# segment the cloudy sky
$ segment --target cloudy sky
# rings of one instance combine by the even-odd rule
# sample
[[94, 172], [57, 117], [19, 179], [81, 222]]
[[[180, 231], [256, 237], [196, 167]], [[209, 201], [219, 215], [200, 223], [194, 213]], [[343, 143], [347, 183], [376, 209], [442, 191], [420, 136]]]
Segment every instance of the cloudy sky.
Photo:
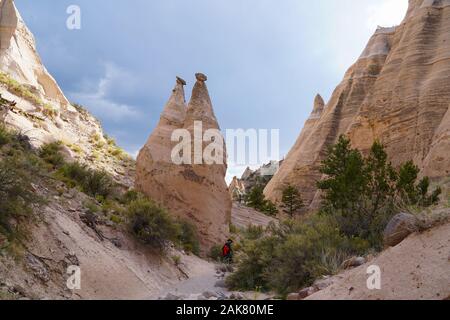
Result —
[[[160, 113], [173, 88], [176, 74], [188, 80], [187, 99], [194, 81], [194, 73], [200, 71], [209, 75], [208, 85], [216, 113], [222, 129], [280, 129], [280, 147], [281, 157], [289, 151], [311, 111], [314, 97], [318, 92], [327, 100], [347, 69], [358, 57], [377, 25], [392, 26], [401, 22], [407, 8], [407, 0], [323, 0], [311, 1], [289, 0], [278, 1], [274, 0], [137, 0], [129, 1], [107, 0], [16, 0], [16, 4], [29, 27], [36, 37], [38, 48], [45, 64], [71, 101], [83, 104], [102, 121], [107, 132], [116, 139], [130, 154], [135, 154], [144, 143], [159, 119]], [[67, 7], [77, 4], [81, 9], [81, 30], [67, 30]], [[231, 166], [229, 176], [239, 173], [242, 168]]]

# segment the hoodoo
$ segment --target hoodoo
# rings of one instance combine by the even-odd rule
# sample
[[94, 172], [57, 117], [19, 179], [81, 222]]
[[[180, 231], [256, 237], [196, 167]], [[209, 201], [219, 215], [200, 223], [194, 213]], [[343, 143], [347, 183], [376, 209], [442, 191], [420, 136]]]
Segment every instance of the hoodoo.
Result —
[[271, 200], [276, 201], [280, 199], [283, 187], [288, 184], [298, 187], [304, 198], [313, 208], [317, 206], [319, 198], [316, 187], [316, 181], [321, 178], [319, 167], [328, 147], [335, 142], [342, 133], [349, 136], [354, 147], [366, 152], [377, 138], [385, 145], [391, 161], [396, 165], [411, 159], [421, 168], [422, 174], [427, 175], [436, 180], [449, 176], [450, 160], [448, 153], [450, 145], [450, 123], [449, 119], [450, 89], [450, 1], [410, 0], [407, 14], [401, 26], [390, 28], [378, 28], [358, 60], [347, 72], [341, 84], [337, 87], [322, 113], [321, 99], [316, 99], [315, 108], [296, 143], [287, 156], [279, 171], [265, 189], [265, 193]]
[[[223, 163], [208, 164], [204, 161], [200, 163], [193, 161], [200, 156], [203, 161], [203, 151], [208, 144], [203, 142], [203, 134], [209, 129], [219, 129], [206, 84], [207, 77], [202, 74], [196, 74], [196, 80], [188, 107], [186, 108], [183, 89], [184, 81], [179, 79], [172, 95], [162, 114], [160, 122], [141, 151], [137, 159], [136, 188], [146, 194], [158, 203], [166, 208], [174, 215], [192, 222], [197, 226], [203, 251], [206, 252], [212, 245], [223, 242], [228, 235], [228, 228], [231, 217], [231, 200], [225, 180], [227, 167], [226, 162], [226, 153], [223, 149]], [[172, 151], [179, 142], [172, 142], [172, 133], [177, 129], [184, 129], [192, 139], [191, 157], [192, 163], [175, 164], [172, 160]], [[201, 123], [201, 141], [195, 141], [194, 137], [198, 134], [195, 127]], [[196, 146], [199, 142], [203, 147]]]

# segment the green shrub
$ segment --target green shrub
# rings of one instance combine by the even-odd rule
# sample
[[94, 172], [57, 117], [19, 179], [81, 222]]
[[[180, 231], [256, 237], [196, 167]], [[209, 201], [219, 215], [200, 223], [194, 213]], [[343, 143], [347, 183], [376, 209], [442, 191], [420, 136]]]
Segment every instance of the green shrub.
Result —
[[78, 163], [72, 163], [63, 165], [59, 171], [59, 173], [65, 178], [69, 180], [65, 181], [74, 186], [80, 186], [85, 193], [101, 200], [105, 199], [109, 196], [113, 194], [114, 190], [114, 183], [112, 179], [106, 172], [102, 171], [94, 170], [90, 169], [86, 166]]
[[39, 156], [45, 161], [53, 166], [53, 167], [58, 168], [62, 166], [65, 162], [64, 158], [61, 153], [61, 142], [54, 142], [52, 143], [43, 145], [40, 149], [39, 152]]
[[211, 247], [209, 254], [209, 257], [215, 261], [219, 262], [220, 261], [222, 260], [222, 246], [218, 245], [213, 245], [215, 246]]
[[234, 224], [230, 223], [229, 228], [231, 234], [238, 234], [239, 232], [239, 230]]
[[158, 250], [164, 250], [169, 242], [177, 240], [178, 232], [178, 226], [170, 217], [166, 211], [151, 201], [146, 199], [139, 199], [130, 203], [127, 209], [130, 220], [130, 227], [134, 235], [142, 242]]
[[143, 195], [139, 192], [133, 189], [132, 189], [130, 190], [129, 190], [123, 194], [120, 200], [122, 204], [128, 204], [133, 201], [137, 200], [141, 197], [143, 197]]
[[264, 235], [264, 228], [261, 226], [255, 226], [251, 225], [247, 227], [247, 228], [243, 233], [243, 234], [246, 239], [252, 240], [256, 240], [260, 238]]
[[286, 220], [279, 225], [273, 224], [269, 227], [267, 234], [247, 237], [244, 239], [241, 251], [239, 255], [237, 271], [226, 280], [229, 287], [235, 290], [253, 290], [258, 287], [264, 290], [274, 290], [281, 294], [292, 292], [309, 285], [317, 278], [321, 276], [336, 273], [344, 260], [353, 255], [365, 252], [369, 247], [368, 242], [360, 239], [351, 239], [340, 233], [337, 222], [333, 219], [327, 216], [316, 215], [308, 220], [301, 221]]
[[7, 144], [11, 141], [11, 135], [9, 131], [3, 124], [0, 124], [0, 147]]
[[67, 182], [73, 187], [78, 185], [82, 186], [89, 172], [88, 168], [84, 165], [82, 165], [77, 162], [73, 162], [75, 163], [68, 163], [61, 167], [59, 171], [59, 174], [64, 178], [66, 178], [66, 182]]
[[187, 251], [195, 254], [196, 255], [200, 255], [200, 244], [199, 244], [197, 228], [189, 222], [184, 220], [180, 220], [179, 222], [178, 241], [182, 248]]
[[86, 193], [94, 197], [100, 197], [105, 199], [113, 193], [114, 184], [112, 179], [106, 172], [102, 171], [92, 170], [88, 170], [88, 173], [83, 183], [82, 182], [83, 189]]
[[8, 158], [0, 160], [0, 232], [8, 237], [9, 242], [15, 238], [22, 236], [22, 222], [30, 217], [33, 212], [33, 207], [42, 204], [42, 199], [35, 194], [31, 185], [33, 175], [31, 175], [24, 164], [25, 161], [21, 158]]

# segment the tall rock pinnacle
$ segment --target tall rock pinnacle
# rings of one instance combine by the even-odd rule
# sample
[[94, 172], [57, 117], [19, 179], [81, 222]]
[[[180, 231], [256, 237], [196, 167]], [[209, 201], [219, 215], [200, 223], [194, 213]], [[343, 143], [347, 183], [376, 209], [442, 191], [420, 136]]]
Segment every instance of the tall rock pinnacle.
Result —
[[[385, 146], [390, 159], [395, 166], [412, 159], [422, 170], [422, 174], [428, 175], [435, 180], [450, 176], [450, 159], [448, 151], [450, 140], [449, 104], [450, 98], [450, 27], [450, 1], [410, 0], [408, 12], [402, 24], [392, 28], [378, 28], [358, 60], [347, 72], [343, 80], [337, 87], [321, 116], [308, 120], [296, 143], [287, 156], [280, 169], [264, 190], [267, 197], [273, 201], [279, 200], [285, 185], [289, 184], [297, 187], [302, 193], [303, 198], [310, 203], [312, 209], [316, 208], [320, 200], [320, 195], [317, 191], [316, 182], [322, 178], [319, 168], [328, 147], [335, 142], [341, 134], [346, 134], [351, 140], [354, 147], [366, 152], [375, 140], [380, 140]], [[316, 104], [315, 110], [321, 109], [321, 102]]]
[[323, 112], [325, 107], [325, 103], [323, 99], [320, 94], [317, 94], [314, 101], [314, 106], [313, 111], [311, 115], [311, 117], [319, 117], [321, 116]]
[[[196, 74], [197, 81], [194, 86], [190, 102], [186, 110], [183, 87], [186, 83], [178, 77], [177, 84], [162, 114], [160, 122], [139, 154], [137, 161], [136, 188], [144, 193], [161, 205], [167, 208], [174, 216], [185, 219], [195, 224], [198, 230], [203, 253], [215, 244], [221, 244], [228, 236], [228, 229], [231, 217], [231, 200], [225, 180], [226, 170], [225, 144], [223, 152], [223, 163], [206, 164], [203, 160], [203, 152], [212, 141], [204, 141], [203, 136], [208, 129], [219, 129], [209, 94], [205, 82], [208, 78], [202, 74]], [[189, 142], [191, 155], [191, 163], [176, 164], [171, 159], [172, 150], [178, 142], [171, 142], [172, 133], [177, 129], [183, 129], [191, 138]], [[201, 162], [195, 162], [198, 157]]]

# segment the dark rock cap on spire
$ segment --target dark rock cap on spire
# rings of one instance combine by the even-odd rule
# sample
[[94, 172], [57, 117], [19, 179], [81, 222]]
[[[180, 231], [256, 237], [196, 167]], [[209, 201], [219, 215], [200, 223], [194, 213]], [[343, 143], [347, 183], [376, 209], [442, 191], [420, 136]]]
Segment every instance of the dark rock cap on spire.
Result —
[[208, 80], [206, 79], [208, 79], [206, 75], [202, 73], [196, 73], [195, 76], [198, 82], [199, 81], [204, 82]]

